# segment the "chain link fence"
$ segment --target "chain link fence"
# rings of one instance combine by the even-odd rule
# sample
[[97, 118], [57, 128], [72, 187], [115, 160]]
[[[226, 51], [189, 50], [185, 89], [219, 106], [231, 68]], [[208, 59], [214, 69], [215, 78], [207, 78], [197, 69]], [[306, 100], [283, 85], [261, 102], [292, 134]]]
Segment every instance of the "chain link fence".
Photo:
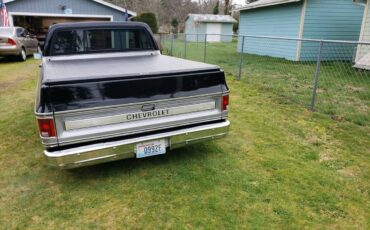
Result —
[[341, 41], [306, 39], [298, 39], [261, 36], [240, 36], [216, 34], [170, 34], [160, 36], [162, 54], [219, 65], [228, 74], [257, 88], [275, 93], [287, 101], [301, 104], [313, 111], [317, 111], [329, 115], [336, 120], [346, 120], [362, 126], [368, 126], [370, 121], [369, 109], [370, 103], [370, 43], [364, 43], [349, 41]]

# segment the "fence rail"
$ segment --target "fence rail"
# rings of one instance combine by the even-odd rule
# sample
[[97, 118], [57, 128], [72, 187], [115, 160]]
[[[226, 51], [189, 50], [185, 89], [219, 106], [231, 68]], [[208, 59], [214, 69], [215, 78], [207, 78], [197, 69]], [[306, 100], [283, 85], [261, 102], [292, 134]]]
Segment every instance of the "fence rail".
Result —
[[169, 34], [167, 35], [161, 35], [164, 36], [176, 36], [180, 35], [187, 36], [222, 36], [235, 37], [244, 38], [242, 37], [251, 38], [263, 38], [268, 39], [287, 40], [302, 41], [319, 42], [323, 41], [327, 43], [344, 43], [351, 44], [366, 45], [370, 45], [370, 42], [356, 41], [340, 40], [336, 40], [316, 39], [301, 38], [283, 37], [270, 36], [252, 35], [244, 35], [224, 34]]
[[328, 114], [335, 120], [347, 120], [359, 125], [368, 126], [370, 121], [369, 113], [370, 99], [370, 42], [343, 41], [335, 40], [304, 39], [281, 37], [246, 35], [208, 34], [171, 34], [169, 35], [161, 35], [160, 42], [164, 54], [199, 61], [220, 65], [229, 75], [235, 76], [240, 80], [261, 89], [270, 91], [289, 101], [301, 104], [312, 110]]

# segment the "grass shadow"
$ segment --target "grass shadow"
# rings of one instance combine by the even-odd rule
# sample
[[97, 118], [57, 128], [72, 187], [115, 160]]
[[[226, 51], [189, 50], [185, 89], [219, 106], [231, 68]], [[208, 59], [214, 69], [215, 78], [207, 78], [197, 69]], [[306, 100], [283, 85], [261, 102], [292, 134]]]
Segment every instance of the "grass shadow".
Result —
[[19, 61], [14, 57], [0, 57], [0, 64], [2, 64], [15, 63]]

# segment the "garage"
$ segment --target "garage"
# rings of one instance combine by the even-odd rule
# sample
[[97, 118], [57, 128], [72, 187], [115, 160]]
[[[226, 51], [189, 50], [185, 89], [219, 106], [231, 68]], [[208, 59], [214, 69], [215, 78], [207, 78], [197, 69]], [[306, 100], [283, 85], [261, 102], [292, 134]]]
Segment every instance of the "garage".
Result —
[[[194, 42], [203, 41], [207, 38], [207, 42], [232, 42], [232, 36], [222, 36], [222, 34], [227, 35], [233, 35], [233, 23], [237, 22], [232, 16], [228, 15], [222, 15], [200, 14], [189, 14], [185, 20], [185, 28], [186, 40], [190, 42]], [[205, 38], [205, 34], [207, 35]]]
[[125, 21], [137, 15], [136, 13], [105, 1], [99, 0], [18, 0], [4, 0], [8, 13], [10, 26], [19, 26], [28, 30], [38, 38], [42, 47], [47, 32], [50, 25], [59, 23], [72, 22], [104, 21]]

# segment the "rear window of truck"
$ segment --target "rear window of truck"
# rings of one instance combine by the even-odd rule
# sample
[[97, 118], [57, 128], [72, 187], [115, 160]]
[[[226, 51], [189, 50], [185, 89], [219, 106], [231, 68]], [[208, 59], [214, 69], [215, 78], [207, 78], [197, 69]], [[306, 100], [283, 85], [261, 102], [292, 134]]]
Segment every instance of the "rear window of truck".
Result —
[[60, 55], [83, 54], [88, 53], [111, 52], [116, 52], [150, 50], [154, 50], [155, 47], [149, 34], [144, 29], [74, 29], [70, 30], [66, 30], [58, 31], [53, 37], [50, 51], [51, 55]]

